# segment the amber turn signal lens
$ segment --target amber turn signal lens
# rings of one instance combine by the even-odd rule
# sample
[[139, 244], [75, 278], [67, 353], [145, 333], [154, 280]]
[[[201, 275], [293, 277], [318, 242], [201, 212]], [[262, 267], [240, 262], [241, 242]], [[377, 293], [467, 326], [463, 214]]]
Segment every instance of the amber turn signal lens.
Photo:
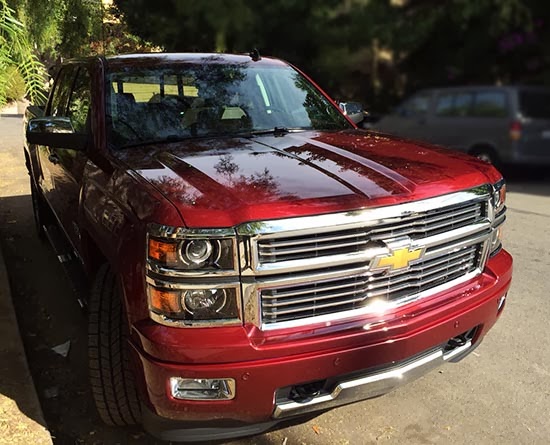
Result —
[[180, 296], [181, 296], [180, 292], [159, 289], [149, 286], [149, 297], [151, 309], [157, 312], [168, 314], [173, 313], [178, 313], [182, 311], [182, 308], [180, 302], [181, 301]]
[[164, 242], [154, 239], [149, 239], [148, 252], [149, 257], [160, 262], [168, 265], [177, 264], [178, 260], [178, 255], [177, 250], [178, 244], [174, 243], [168, 243]]
[[506, 185], [503, 185], [500, 190], [499, 193], [499, 207], [502, 207], [504, 204], [506, 200]]

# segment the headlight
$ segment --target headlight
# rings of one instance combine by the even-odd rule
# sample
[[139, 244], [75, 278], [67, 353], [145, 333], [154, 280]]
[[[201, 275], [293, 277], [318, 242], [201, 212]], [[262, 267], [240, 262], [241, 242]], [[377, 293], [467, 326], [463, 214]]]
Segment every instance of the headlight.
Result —
[[[180, 249], [180, 254], [183, 261], [187, 264], [193, 264], [200, 265], [205, 263], [211, 258], [213, 250], [212, 244], [209, 240], [203, 239], [198, 239], [194, 240], [191, 240], [186, 243], [184, 243]], [[219, 252], [222, 249], [218, 249]]]
[[183, 293], [182, 302], [186, 310], [191, 314], [199, 314], [203, 312], [210, 314], [218, 314], [224, 307], [227, 300], [227, 291], [224, 289], [195, 289], [191, 290], [188, 290]]
[[150, 317], [159, 323], [170, 326], [212, 326], [235, 325], [242, 323], [239, 272], [236, 237], [234, 229], [191, 229], [151, 224], [148, 228], [146, 276]]
[[183, 271], [210, 271], [214, 273], [218, 271], [237, 271], [236, 256], [236, 244], [234, 233], [227, 232], [227, 235], [217, 230], [203, 230], [187, 231], [182, 229], [169, 236], [158, 229], [153, 228], [149, 233], [148, 244], [148, 259], [151, 264], [160, 268], [168, 268]]
[[177, 289], [160, 288], [150, 282], [148, 286], [149, 308], [153, 319], [163, 324], [172, 325], [190, 326], [194, 325], [201, 326], [215, 324], [219, 325], [240, 324], [240, 299], [237, 287], [218, 285], [220, 287], [193, 287]]
[[491, 240], [490, 253], [494, 254], [498, 252], [502, 246], [502, 232], [503, 234], [502, 226], [506, 218], [506, 208], [505, 204], [506, 198], [506, 185], [503, 179], [493, 185], [493, 191], [492, 202], [494, 219], [493, 219]]

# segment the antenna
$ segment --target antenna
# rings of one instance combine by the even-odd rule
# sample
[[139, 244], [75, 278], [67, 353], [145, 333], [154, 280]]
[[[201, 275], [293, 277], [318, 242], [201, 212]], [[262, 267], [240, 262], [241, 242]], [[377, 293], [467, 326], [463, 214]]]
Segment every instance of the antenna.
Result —
[[254, 48], [249, 54], [249, 55], [254, 62], [261, 60], [261, 56], [258, 49], [256, 48]]

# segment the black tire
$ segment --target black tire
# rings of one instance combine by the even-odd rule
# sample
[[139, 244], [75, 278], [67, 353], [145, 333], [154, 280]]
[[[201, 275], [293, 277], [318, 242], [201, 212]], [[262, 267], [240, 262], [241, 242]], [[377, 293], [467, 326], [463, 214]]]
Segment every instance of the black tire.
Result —
[[501, 163], [499, 158], [495, 150], [490, 147], [478, 147], [471, 150], [471, 154], [479, 159], [489, 163], [493, 165], [497, 168], [500, 168]]
[[31, 176], [30, 181], [31, 197], [32, 203], [35, 228], [37, 235], [40, 240], [46, 240], [46, 233], [44, 227], [48, 220], [47, 205], [44, 200], [37, 188], [35, 182]]
[[124, 426], [140, 423], [141, 415], [138, 397], [134, 382], [134, 378], [130, 368], [128, 337], [129, 332], [115, 276], [107, 266], [103, 266], [99, 271], [93, 284], [89, 304], [88, 344], [89, 366], [92, 393], [101, 419], [108, 425]]

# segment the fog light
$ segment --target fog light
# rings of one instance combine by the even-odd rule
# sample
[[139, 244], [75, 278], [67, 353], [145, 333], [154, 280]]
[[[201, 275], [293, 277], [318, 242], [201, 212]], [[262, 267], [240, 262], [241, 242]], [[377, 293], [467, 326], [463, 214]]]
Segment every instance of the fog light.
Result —
[[186, 309], [192, 314], [196, 313], [197, 311], [206, 310], [217, 312], [225, 306], [226, 298], [226, 293], [224, 289], [195, 289], [186, 291], [184, 295], [184, 304]]
[[191, 379], [176, 377], [171, 377], [170, 382], [171, 394], [174, 398], [184, 400], [232, 400], [235, 396], [235, 380], [231, 378], [215, 379]]

